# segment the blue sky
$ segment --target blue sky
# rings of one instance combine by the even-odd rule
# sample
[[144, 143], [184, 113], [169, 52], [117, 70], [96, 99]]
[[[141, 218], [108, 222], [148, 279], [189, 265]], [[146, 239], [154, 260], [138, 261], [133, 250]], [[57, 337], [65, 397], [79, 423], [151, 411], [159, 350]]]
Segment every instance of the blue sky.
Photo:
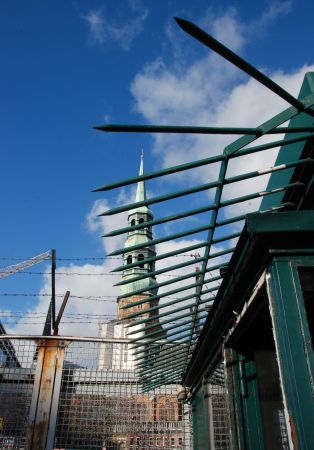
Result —
[[[147, 1], [142, 0], [44, 2], [32, 0], [26, 2], [13, 0], [0, 5], [1, 63], [0, 142], [2, 154], [1, 175], [2, 207], [0, 258], [26, 258], [55, 247], [59, 258], [104, 257], [106, 251], [118, 245], [117, 239], [107, 243], [99, 237], [104, 231], [116, 226], [116, 219], [99, 221], [96, 213], [132, 197], [132, 192], [124, 190], [118, 198], [116, 192], [103, 195], [90, 192], [93, 188], [106, 183], [135, 175], [139, 166], [140, 151], [144, 147], [146, 170], [154, 170], [167, 165], [208, 155], [209, 142], [220, 153], [225, 141], [184, 138], [176, 136], [114, 135], [92, 130], [94, 125], [105, 123], [160, 123], [214, 125], [253, 125], [281, 110], [285, 104], [250, 81], [237, 70], [224, 63], [182, 32], [173, 20], [175, 15], [193, 21], [256, 65], [296, 95], [305, 71], [311, 70], [314, 63], [312, 40], [310, 36], [314, 7], [311, 1], [222, 1], [218, 2], [177, 0]], [[57, 278], [57, 292], [61, 295], [67, 289], [78, 296], [103, 296], [103, 302], [85, 303], [73, 300], [69, 310], [78, 314], [114, 314], [114, 297], [118, 291], [111, 288], [113, 276], [68, 276]], [[46, 276], [17, 274], [1, 281], [0, 293], [36, 293], [49, 291], [49, 282]], [[16, 311], [45, 311], [48, 298], [0, 296], [1, 308]], [[91, 261], [77, 261], [57, 261], [60, 272], [109, 273], [115, 261]], [[169, 186], [149, 184], [149, 192], [166, 191]], [[41, 327], [21, 324], [18, 330], [39, 332]], [[178, 176], [170, 185], [187, 183]], [[14, 260], [2, 259], [1, 266], [13, 264]], [[154, 209], [156, 215], [166, 213], [157, 205]], [[38, 272], [45, 269], [46, 265], [37, 267]], [[90, 327], [85, 334], [93, 333]], [[125, 216], [119, 221], [124, 225]]]

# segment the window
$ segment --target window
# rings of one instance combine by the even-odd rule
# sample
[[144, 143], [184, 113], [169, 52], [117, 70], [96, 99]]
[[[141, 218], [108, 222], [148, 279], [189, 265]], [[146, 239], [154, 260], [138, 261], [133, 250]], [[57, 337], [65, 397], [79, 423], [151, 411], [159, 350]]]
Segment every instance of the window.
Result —
[[136, 222], [135, 223], [135, 219], [132, 219], [130, 224], [132, 225], [130, 226], [135, 226]]
[[162, 421], [167, 421], [167, 422], [171, 421], [175, 421], [175, 407], [174, 403], [169, 400], [166, 400], [165, 403], [160, 406], [159, 411], [159, 420]]
[[145, 223], [144, 222], [144, 218], [140, 218], [139, 220], [139, 224]]
[[[144, 255], [143, 254], [139, 254], [138, 256], [138, 260], [139, 262], [143, 260], [144, 260]], [[141, 268], [144, 268], [144, 264], [139, 264], [140, 269]]]
[[129, 255], [127, 258], [127, 265], [132, 264], [132, 255]]

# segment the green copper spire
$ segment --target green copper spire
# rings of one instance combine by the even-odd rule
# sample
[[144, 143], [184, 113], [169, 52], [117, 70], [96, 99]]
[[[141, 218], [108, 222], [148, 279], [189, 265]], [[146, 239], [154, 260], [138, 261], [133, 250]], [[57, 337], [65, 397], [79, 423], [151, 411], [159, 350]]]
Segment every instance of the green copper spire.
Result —
[[[146, 196], [146, 192], [145, 181], [139, 181], [137, 184], [136, 194], [135, 198], [135, 202], [137, 202], [146, 201], [147, 197]], [[133, 209], [129, 211], [129, 216], [137, 213], [151, 216], [151, 219], [153, 216], [152, 211], [147, 207], [149, 206], [140, 206], [140, 207]], [[142, 148], [139, 175], [140, 176], [144, 174], [144, 152]]]
[[[152, 238], [152, 231], [150, 226], [141, 229], [135, 230], [129, 232], [124, 247], [125, 249], [134, 247], [134, 245], [145, 244], [145, 247], [139, 250], [131, 250], [124, 255], [124, 264], [127, 265], [138, 261], [138, 266], [124, 270], [121, 278], [125, 281], [130, 279], [130, 282], [121, 286], [121, 296], [136, 290], [147, 288], [143, 295], [156, 295], [157, 291], [155, 287], [156, 283], [155, 277], [148, 277], [141, 280], [131, 281], [132, 279], [155, 270], [155, 263], [145, 264], [141, 263], [142, 260], [151, 257], [156, 256], [155, 246], [151, 244]], [[146, 205], [130, 210], [128, 214], [128, 225], [132, 226], [153, 220], [153, 213]], [[135, 203], [147, 200], [146, 194], [145, 181], [138, 181], [136, 190]], [[141, 155], [139, 175], [144, 175], [144, 154], [142, 149]], [[132, 298], [128, 300], [132, 303]], [[120, 317], [122, 316], [120, 309]]]
[[[138, 181], [136, 193], [135, 202], [138, 202], [146, 200], [146, 194], [145, 181], [140, 181], [139, 183]], [[144, 174], [144, 152], [142, 148], [140, 167], [139, 173], [139, 177], [140, 176]]]

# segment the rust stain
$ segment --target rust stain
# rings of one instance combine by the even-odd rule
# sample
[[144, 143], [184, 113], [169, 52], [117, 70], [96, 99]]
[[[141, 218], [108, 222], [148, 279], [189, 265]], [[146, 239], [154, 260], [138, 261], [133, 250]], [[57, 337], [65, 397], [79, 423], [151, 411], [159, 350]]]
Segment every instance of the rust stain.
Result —
[[42, 360], [42, 365], [40, 377], [40, 384], [38, 396], [38, 400], [36, 410], [36, 415], [34, 420], [30, 425], [30, 445], [29, 450], [44, 450], [46, 446], [46, 442], [48, 433], [49, 421], [49, 417], [52, 399], [54, 379], [55, 379], [57, 365], [59, 368], [58, 359], [58, 353], [59, 349], [57, 340], [45, 340], [40, 342], [40, 345], [38, 353], [38, 359]]
[[36, 424], [34, 432], [34, 438], [32, 444], [32, 450], [42, 450], [45, 448], [46, 434], [46, 430], [47, 426], [46, 422], [40, 422]]
[[299, 449], [298, 440], [297, 430], [296, 427], [293, 417], [289, 415], [289, 420], [291, 428], [292, 439], [295, 450], [297, 450]]

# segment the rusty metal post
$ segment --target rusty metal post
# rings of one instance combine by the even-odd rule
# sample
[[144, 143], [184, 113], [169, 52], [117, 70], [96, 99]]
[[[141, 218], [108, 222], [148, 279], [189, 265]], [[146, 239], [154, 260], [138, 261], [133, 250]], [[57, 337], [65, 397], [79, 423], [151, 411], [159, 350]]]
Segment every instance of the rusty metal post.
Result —
[[60, 392], [61, 380], [64, 356], [64, 350], [68, 342], [55, 339], [41, 339], [36, 342], [39, 347], [32, 400], [30, 409], [26, 448], [28, 450], [52, 450], [53, 448], [55, 429], [56, 424], [58, 400]]
[[56, 335], [58, 335], [59, 327], [60, 322], [64, 311], [68, 300], [70, 295], [70, 291], [66, 291], [66, 293], [61, 306], [57, 317], [55, 321], [54, 330], [53, 334]]

